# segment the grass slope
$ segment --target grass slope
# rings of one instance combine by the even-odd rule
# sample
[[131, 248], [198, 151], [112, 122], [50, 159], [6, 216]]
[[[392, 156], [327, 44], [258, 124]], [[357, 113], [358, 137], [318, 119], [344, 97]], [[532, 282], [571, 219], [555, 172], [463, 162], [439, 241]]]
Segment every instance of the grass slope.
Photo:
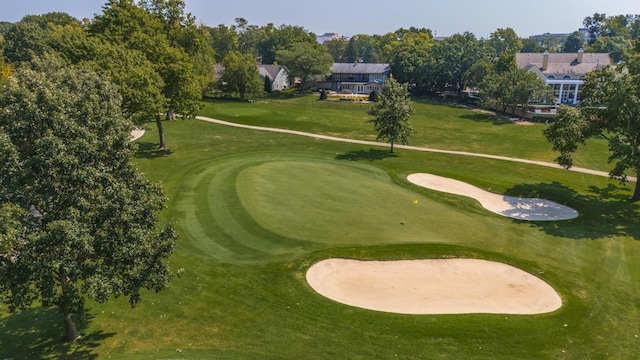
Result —
[[[421, 100], [412, 103], [415, 111], [410, 120], [417, 132], [409, 139], [411, 145], [441, 149], [484, 153], [551, 162], [558, 156], [541, 133], [546, 124], [535, 124], [528, 126], [517, 125], [507, 120], [496, 117], [489, 113], [464, 108], [456, 105]], [[350, 103], [317, 101], [317, 96], [307, 95], [284, 100], [266, 100], [249, 105], [241, 102], [207, 102], [202, 112], [204, 116], [246, 124], [261, 126], [269, 126], [362, 140], [375, 140], [376, 136], [372, 124], [366, 122], [371, 118], [366, 112], [372, 105], [365, 103]], [[574, 165], [597, 170], [608, 171], [612, 168], [607, 162], [607, 144], [604, 139], [591, 140], [575, 154]]]
[[[61, 345], [62, 321], [54, 311], [39, 308], [12, 315], [0, 315], [0, 358], [97, 358], [130, 359], [186, 358], [193, 359], [374, 358], [529, 359], [634, 358], [640, 349], [637, 326], [639, 317], [640, 245], [639, 206], [625, 202], [631, 190], [605, 178], [542, 167], [494, 160], [406, 151], [391, 156], [384, 150], [288, 135], [232, 128], [193, 120], [165, 122], [169, 151], [156, 151], [155, 131], [149, 131], [141, 140], [137, 163], [150, 179], [162, 182], [169, 199], [162, 221], [174, 221], [181, 237], [170, 262], [173, 269], [185, 269], [165, 292], [143, 294], [143, 302], [134, 310], [128, 308], [126, 299], [115, 299], [101, 306], [90, 302], [89, 322], [82, 330], [84, 340], [72, 345]], [[316, 294], [304, 281], [304, 272], [314, 261], [335, 256], [364, 259], [392, 259], [466, 257], [489, 259], [515, 265], [549, 282], [562, 295], [564, 306], [554, 313], [534, 316], [470, 315], [411, 316], [369, 311], [339, 304]], [[483, 188], [512, 195], [544, 197], [578, 209], [580, 218], [556, 223], [530, 223], [505, 218], [488, 212], [471, 199], [423, 189], [406, 182], [406, 175], [415, 172], [429, 172], [466, 181]], [[254, 104], [215, 104], [219, 111], [255, 112]], [[340, 132], [326, 123], [327, 133]]]

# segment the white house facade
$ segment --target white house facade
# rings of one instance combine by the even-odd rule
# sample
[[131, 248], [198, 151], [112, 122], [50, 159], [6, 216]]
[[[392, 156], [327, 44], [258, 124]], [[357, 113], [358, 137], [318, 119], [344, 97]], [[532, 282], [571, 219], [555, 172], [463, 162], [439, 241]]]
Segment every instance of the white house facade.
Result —
[[258, 65], [259, 70], [261, 78], [264, 79], [266, 76], [271, 82], [271, 87], [273, 91], [281, 91], [286, 89], [290, 87], [289, 71], [285, 66], [279, 65]]
[[576, 53], [516, 53], [516, 61], [519, 67], [535, 73], [537, 75], [544, 80], [547, 85], [552, 87], [554, 92], [555, 104], [563, 104], [574, 105], [581, 101], [580, 93], [580, 89], [583, 84], [585, 76], [590, 72], [597, 69], [612, 64], [608, 53], [585, 53], [582, 49]]
[[362, 94], [369, 94], [373, 91], [380, 92], [382, 85], [389, 78], [391, 71], [389, 64], [379, 63], [334, 63], [331, 68], [331, 75], [324, 80], [317, 83], [317, 87], [345, 93]]

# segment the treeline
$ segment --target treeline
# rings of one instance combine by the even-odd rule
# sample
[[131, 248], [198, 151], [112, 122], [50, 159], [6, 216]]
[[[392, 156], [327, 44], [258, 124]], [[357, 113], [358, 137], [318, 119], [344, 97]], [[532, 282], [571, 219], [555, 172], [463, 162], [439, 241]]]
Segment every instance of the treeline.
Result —
[[[88, 66], [108, 77], [121, 88], [127, 113], [134, 119], [147, 119], [163, 109], [171, 119], [176, 112], [188, 116], [197, 113], [199, 99], [204, 94], [215, 90], [226, 96], [249, 99], [259, 97], [267, 87], [258, 75], [256, 63], [286, 65], [292, 76], [301, 79], [304, 87], [316, 78], [328, 75], [332, 62], [389, 63], [394, 77], [400, 82], [410, 84], [411, 91], [416, 95], [447, 91], [460, 92], [467, 88], [480, 86], [490, 74], [513, 69], [516, 52], [575, 52], [581, 48], [586, 52], [608, 52], [616, 62], [623, 60], [640, 34], [640, 15], [625, 15], [609, 16], [597, 13], [583, 20], [589, 36], [577, 31], [564, 38], [550, 35], [537, 38], [520, 38], [512, 28], [499, 28], [483, 40], [468, 32], [437, 40], [428, 28], [404, 28], [382, 35], [359, 34], [347, 39], [337, 39], [319, 45], [315, 34], [297, 25], [253, 25], [243, 18], [237, 18], [234, 25], [198, 26], [194, 16], [184, 12], [184, 1], [150, 0], [110, 0], [104, 5], [102, 14], [82, 22], [62, 13], [28, 16], [16, 24], [0, 23], [0, 44], [3, 51], [2, 76], [9, 76], [9, 66], [51, 53], [66, 64]], [[221, 64], [225, 71], [215, 76], [215, 64]]]
[[82, 22], [64, 13], [53, 13], [25, 16], [22, 20], [6, 29], [2, 37], [2, 47], [4, 58], [3, 74], [10, 76], [11, 68], [26, 66], [45, 58], [69, 67], [90, 69], [117, 86], [121, 97], [123, 113], [136, 124], [155, 119], [159, 127], [161, 148], [165, 145], [159, 113], [165, 113], [167, 118], [172, 119], [177, 114], [194, 117], [199, 109], [203, 91], [210, 86], [215, 62], [214, 54], [206, 32], [196, 24], [195, 19], [191, 14], [184, 13], [184, 1], [149, 0], [136, 3], [131, 0], [110, 0], [103, 7], [103, 12], [92, 19]]

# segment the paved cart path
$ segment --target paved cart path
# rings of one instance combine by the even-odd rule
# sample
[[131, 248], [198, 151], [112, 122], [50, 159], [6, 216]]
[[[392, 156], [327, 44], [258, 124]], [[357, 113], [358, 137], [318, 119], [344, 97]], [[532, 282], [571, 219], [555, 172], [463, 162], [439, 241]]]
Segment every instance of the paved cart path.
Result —
[[[240, 124], [196, 115], [196, 119], [227, 126], [256, 130], [290, 134], [334, 141], [358, 144], [380, 147], [389, 147], [389, 144], [380, 142], [361, 140], [342, 138], [293, 130], [275, 128]], [[565, 169], [558, 164], [547, 162], [494, 155], [461, 151], [447, 150], [396, 144], [395, 148], [419, 151], [448, 154], [478, 157], [531, 164], [561, 169]], [[606, 177], [610, 177], [607, 172], [577, 167], [571, 167], [568, 171], [572, 171]], [[636, 181], [636, 177], [628, 177], [628, 181]]]

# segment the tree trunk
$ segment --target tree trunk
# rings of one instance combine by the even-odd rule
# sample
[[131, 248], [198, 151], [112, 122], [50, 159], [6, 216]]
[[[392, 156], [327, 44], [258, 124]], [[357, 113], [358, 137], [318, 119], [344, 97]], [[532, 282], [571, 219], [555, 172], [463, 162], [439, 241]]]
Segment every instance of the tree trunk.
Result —
[[[640, 199], [640, 176], [637, 176], [635, 189], [631, 201], [634, 202], [639, 201]], [[640, 175], [640, 171], [638, 171], [637, 174]]]
[[394, 151], [394, 142], [392, 139], [390, 142], [391, 147], [390, 145], [390, 153], [393, 153]]
[[175, 120], [176, 118], [175, 110], [173, 108], [169, 108], [166, 114], [166, 120], [172, 121], [170, 120]]
[[165, 148], [165, 139], [164, 132], [161, 120], [160, 115], [156, 115], [156, 124], [158, 129], [160, 145], [159, 148], [159, 150], [164, 150]]
[[65, 314], [64, 318], [65, 324], [65, 337], [64, 341], [67, 342], [73, 342], [79, 338], [80, 337], [77, 330], [76, 326], [72, 319], [70, 312], [69, 314]]

